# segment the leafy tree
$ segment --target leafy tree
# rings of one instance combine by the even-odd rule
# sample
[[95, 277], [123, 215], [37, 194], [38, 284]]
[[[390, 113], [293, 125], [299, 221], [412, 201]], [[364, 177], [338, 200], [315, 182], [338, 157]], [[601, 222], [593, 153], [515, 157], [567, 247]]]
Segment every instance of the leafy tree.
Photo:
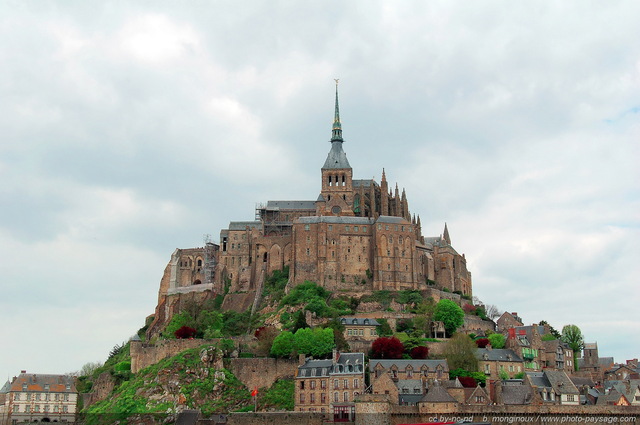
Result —
[[175, 333], [175, 337], [178, 339], [186, 339], [193, 338], [195, 337], [197, 333], [196, 329], [188, 326], [183, 326], [176, 330]]
[[410, 309], [415, 309], [417, 305], [421, 303], [423, 299], [419, 291], [409, 290], [401, 291], [398, 293], [397, 303], [409, 305]]
[[270, 352], [272, 356], [277, 357], [289, 357], [293, 354], [294, 350], [294, 334], [288, 331], [284, 331], [274, 339], [271, 348]]
[[390, 326], [387, 320], [385, 319], [376, 319], [380, 324], [380, 325], [377, 329], [377, 333], [381, 336], [389, 336], [393, 335], [393, 331]]
[[490, 343], [492, 348], [499, 349], [504, 348], [505, 344], [505, 339], [504, 335], [498, 333], [494, 333], [488, 336], [489, 343]]
[[470, 372], [476, 372], [478, 369], [478, 362], [475, 356], [476, 344], [466, 335], [459, 333], [457, 333], [445, 344], [444, 355], [447, 360], [450, 369], [460, 368]]
[[576, 372], [578, 369], [578, 365], [577, 358], [579, 353], [584, 346], [584, 339], [581, 331], [579, 327], [575, 325], [571, 324], [569, 325], [565, 325], [562, 330], [562, 335], [561, 340], [568, 344], [573, 351], [574, 369]]
[[335, 347], [334, 338], [334, 333], [333, 329], [327, 328], [322, 328], [318, 327], [313, 329], [313, 345], [310, 354], [317, 358], [324, 357], [332, 353], [333, 348]]
[[[469, 371], [460, 367], [455, 369], [450, 369], [449, 375], [451, 379], [458, 378], [461, 382], [465, 381], [469, 385], [475, 387], [479, 383], [484, 387], [486, 383], [486, 376], [484, 373], [475, 371]], [[463, 378], [472, 378], [475, 382], [470, 381]]]
[[378, 359], [400, 359], [403, 357], [404, 347], [402, 343], [398, 338], [394, 337], [379, 337], [373, 342], [372, 347], [372, 353], [371, 357]]
[[294, 333], [301, 329], [308, 328], [310, 327], [306, 321], [304, 311], [301, 310], [296, 313], [295, 317], [296, 317], [292, 330]]
[[419, 346], [412, 348], [410, 351], [410, 357], [413, 359], [427, 359], [429, 351], [428, 347], [426, 346]]
[[265, 356], [269, 355], [274, 339], [279, 335], [279, 331], [275, 327], [271, 326], [263, 326], [257, 330], [254, 334], [257, 340], [257, 355], [261, 356]]
[[184, 311], [174, 315], [169, 323], [166, 327], [163, 333], [163, 337], [171, 339], [175, 338], [175, 332], [179, 329], [184, 326], [195, 327], [195, 321], [192, 315], [186, 311]]
[[223, 323], [222, 315], [218, 311], [210, 310], [201, 310], [199, 313], [195, 322], [195, 327], [198, 331], [198, 335], [202, 336], [209, 331], [210, 334], [215, 332], [221, 330]]
[[561, 339], [561, 334], [552, 326], [546, 321], [545, 322], [544, 320], [539, 322], [539, 325], [546, 326], [550, 329], [549, 330], [550, 334], [554, 336], [556, 340], [557, 339]]
[[508, 380], [509, 378], [509, 376], [507, 372], [502, 368], [501, 368], [498, 375], [501, 380]]
[[402, 332], [413, 329], [414, 328], [414, 324], [412, 319], [403, 319], [399, 321], [398, 320], [396, 327], [397, 332]]
[[557, 339], [553, 334], [549, 333], [550, 334], [545, 334], [541, 336], [541, 340], [544, 341], [552, 341]]
[[437, 303], [433, 317], [433, 320], [443, 322], [448, 335], [453, 335], [458, 328], [464, 323], [464, 311], [453, 301], [446, 299], [442, 299]]
[[478, 348], [486, 348], [487, 345], [491, 343], [490, 342], [488, 338], [478, 338], [480, 339], [476, 339], [475, 342]]
[[345, 326], [337, 319], [332, 319], [323, 325], [324, 328], [329, 328], [333, 330], [334, 338], [335, 345], [338, 351], [343, 352], [347, 352], [351, 349], [344, 336]]

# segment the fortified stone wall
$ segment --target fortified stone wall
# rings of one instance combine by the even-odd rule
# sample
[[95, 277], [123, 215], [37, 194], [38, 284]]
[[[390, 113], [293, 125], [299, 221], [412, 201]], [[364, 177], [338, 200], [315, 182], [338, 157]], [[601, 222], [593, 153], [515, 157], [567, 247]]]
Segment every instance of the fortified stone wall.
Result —
[[297, 372], [298, 360], [294, 359], [254, 358], [233, 358], [227, 360], [230, 368], [234, 375], [249, 389], [257, 388], [270, 387], [276, 380], [286, 378], [293, 378]]
[[485, 406], [457, 405], [453, 408], [447, 403], [438, 403], [419, 406], [392, 406], [388, 415], [381, 412], [380, 401], [376, 403], [363, 399], [361, 403], [356, 403], [356, 425], [368, 425], [372, 423], [383, 425], [396, 425], [405, 423], [461, 421], [484, 422], [495, 424], [525, 425], [578, 424], [611, 424], [640, 425], [640, 407], [618, 406], [566, 406], [558, 405], [542, 406], [538, 405], [516, 406], [493, 405]]
[[[226, 424], [229, 425], [322, 425], [328, 417], [326, 414], [317, 413], [299, 412], [275, 413], [259, 412], [257, 413], [232, 413], [228, 415]], [[215, 425], [215, 420], [208, 421], [204, 420], [199, 420], [197, 425]]]
[[465, 315], [464, 319], [463, 330], [468, 332], [477, 333], [480, 331], [485, 332], [489, 330], [495, 331], [495, 325], [493, 321], [487, 320], [483, 320], [477, 316]]
[[161, 340], [154, 344], [145, 343], [140, 341], [131, 341], [130, 345], [131, 363], [131, 371], [135, 373], [166, 358], [173, 356], [185, 350], [208, 344], [215, 344], [220, 340], [216, 339], [207, 340], [201, 339], [176, 339], [174, 340]]

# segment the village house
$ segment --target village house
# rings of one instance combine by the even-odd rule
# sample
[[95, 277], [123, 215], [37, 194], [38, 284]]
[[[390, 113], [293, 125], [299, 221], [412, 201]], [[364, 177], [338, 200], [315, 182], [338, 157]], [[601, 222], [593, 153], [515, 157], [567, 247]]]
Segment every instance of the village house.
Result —
[[301, 355], [300, 363], [295, 381], [295, 405], [294, 410], [300, 412], [318, 412], [333, 415], [334, 421], [353, 421], [355, 410], [354, 400], [356, 396], [364, 391], [365, 381], [364, 353], [339, 353], [335, 349], [331, 359], [322, 360], [306, 359]]
[[349, 346], [352, 352], [367, 352], [370, 348], [373, 341], [378, 338], [378, 333], [377, 329], [381, 324], [374, 319], [370, 318], [348, 317], [340, 317], [340, 323], [345, 327], [343, 335]]
[[532, 387], [534, 396], [533, 400], [533, 404], [579, 405], [580, 401], [580, 394], [578, 390], [564, 371], [545, 370], [541, 372], [527, 372], [525, 375], [525, 383]]
[[75, 422], [77, 395], [73, 377], [65, 375], [30, 374], [23, 370], [18, 377], [14, 377], [7, 387], [9, 392], [6, 393], [5, 404], [6, 423], [12, 425], [23, 422]]
[[449, 368], [446, 360], [442, 359], [431, 360], [383, 359], [371, 359], [369, 363], [370, 379], [373, 394], [389, 394], [392, 400], [397, 400], [398, 404], [417, 404], [426, 393], [427, 388], [435, 381], [449, 380]]
[[477, 348], [475, 354], [478, 361], [479, 370], [486, 375], [488, 380], [496, 380], [501, 379], [500, 372], [503, 371], [507, 374], [509, 378], [515, 378], [518, 373], [524, 373], [524, 364], [523, 359], [518, 356], [512, 349], [493, 349], [489, 346], [486, 348]]

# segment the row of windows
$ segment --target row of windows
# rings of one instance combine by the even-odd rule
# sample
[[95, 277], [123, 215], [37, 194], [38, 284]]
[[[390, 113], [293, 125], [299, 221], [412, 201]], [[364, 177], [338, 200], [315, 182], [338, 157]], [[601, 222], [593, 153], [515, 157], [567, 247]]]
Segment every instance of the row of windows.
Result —
[[[345, 402], [349, 402], [350, 396], [349, 392], [344, 391], [342, 395], [342, 400], [340, 400], [340, 396], [339, 392], [333, 392], [333, 402], [338, 402], [342, 401]], [[309, 396], [309, 403], [313, 404], [317, 402], [316, 394], [312, 392]], [[306, 404], [306, 394], [302, 393], [299, 396], [299, 404]], [[326, 396], [325, 392], [320, 394], [319, 402], [322, 404], [326, 404]], [[354, 398], [359, 394], [357, 391], [353, 391], [353, 396]]]
[[[411, 379], [414, 375], [414, 370], [408, 366], [403, 372], [407, 375], [405, 379]], [[390, 374], [393, 379], [398, 379], [398, 369], [389, 369], [388, 373]], [[419, 371], [416, 371], [416, 374], [421, 374], [425, 377], [428, 377], [429, 372], [429, 368], [423, 368]], [[443, 375], [443, 371], [441, 367], [437, 367], [435, 371], [439, 380]], [[376, 378], [379, 378], [386, 371], [383, 369], [376, 369], [375, 374]]]
[[59, 401], [63, 400], [65, 401], [69, 401], [69, 394], [67, 393], [63, 394], [59, 393], [24, 393], [14, 393], [13, 396], [14, 400], [19, 401], [19, 400], [46, 401], [52, 400]]
[[[31, 405], [24, 405], [24, 413], [39, 412], [50, 413], [48, 412], [59, 413], [68, 413], [68, 406], [66, 405], [61, 406], [57, 405], [49, 406], [51, 405], [43, 405], [41, 409], [40, 405], [37, 404], [32, 407]], [[13, 413], [20, 413], [20, 405], [13, 405]]]
[[[340, 389], [340, 379], [333, 379], [333, 389]], [[342, 389], [349, 389], [349, 379], [342, 379]], [[309, 380], [309, 389], [315, 389], [317, 384], [318, 380]], [[359, 378], [353, 378], [353, 388], [359, 388]], [[301, 390], [305, 390], [306, 380], [300, 380], [299, 387]], [[320, 380], [320, 387], [325, 390], [326, 387], [326, 380]]]
[[[402, 226], [395, 225], [394, 227], [394, 231], [400, 231], [404, 232], [406, 227], [406, 231], [411, 232], [412, 230], [413, 229], [409, 226], [406, 226], [402, 225]], [[390, 226], [389, 225], [385, 225], [383, 229], [387, 231], [390, 230]], [[378, 224], [378, 230], [382, 230], [382, 224]]]
[[[350, 336], [364, 336], [365, 332], [364, 331], [366, 330], [362, 329], [347, 329], [347, 335]], [[377, 334], [375, 329], [369, 329], [369, 335], [372, 336], [378, 335]]]

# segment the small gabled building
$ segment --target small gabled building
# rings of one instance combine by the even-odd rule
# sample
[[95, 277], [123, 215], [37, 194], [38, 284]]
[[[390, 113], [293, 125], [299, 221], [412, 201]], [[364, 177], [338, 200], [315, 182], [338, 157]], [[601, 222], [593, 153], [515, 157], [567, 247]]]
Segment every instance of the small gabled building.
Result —
[[523, 326], [522, 320], [516, 312], [511, 313], [505, 312], [496, 320], [496, 327], [498, 332], [501, 333], [507, 332], [509, 329], [514, 328], [519, 326]]
[[524, 364], [523, 359], [518, 356], [512, 349], [493, 349], [489, 346], [486, 348], [477, 348], [475, 354], [478, 361], [479, 371], [483, 372], [487, 377], [487, 379], [491, 381], [500, 379], [500, 371], [504, 371], [510, 378], [514, 378], [516, 374], [520, 373], [524, 371]]
[[494, 389], [495, 395], [495, 404], [500, 405], [526, 405], [531, 404], [534, 397], [533, 390], [530, 385], [526, 385], [523, 379], [509, 379], [511, 380], [497, 381], [496, 380]]
[[435, 382], [430, 388], [418, 404], [420, 413], [424, 413], [436, 411], [443, 412], [449, 411], [451, 412], [455, 411], [459, 403], [439, 382]]
[[545, 370], [542, 372], [527, 372], [525, 376], [525, 382], [532, 387], [534, 398], [533, 400], [534, 404], [580, 405], [580, 393], [564, 371]]
[[523, 359], [525, 371], [537, 371], [541, 370], [542, 360], [542, 355], [544, 351], [543, 342], [541, 338], [541, 331], [544, 331], [544, 326], [533, 325], [531, 326], [522, 326], [509, 329], [505, 347], [514, 351]]
[[334, 421], [353, 421], [355, 413], [354, 397], [364, 391], [365, 379], [364, 353], [340, 353], [334, 350], [332, 359], [318, 360], [301, 358], [295, 381], [295, 395], [294, 410], [301, 412], [318, 412], [333, 415]]
[[369, 359], [370, 380], [373, 394], [387, 394], [400, 405], [414, 405], [421, 400], [432, 383], [449, 379], [449, 368], [445, 359], [423, 360], [387, 359]]
[[11, 381], [7, 399], [5, 403], [7, 423], [11, 424], [23, 422], [74, 422], [75, 418], [78, 393], [75, 386], [75, 379], [71, 376], [66, 375], [32, 374], [22, 371], [20, 375]]
[[542, 367], [548, 369], [559, 370], [567, 372], [569, 374], [573, 373], [575, 367], [573, 361], [573, 350], [564, 342], [558, 339], [554, 339], [556, 340], [542, 341]]

